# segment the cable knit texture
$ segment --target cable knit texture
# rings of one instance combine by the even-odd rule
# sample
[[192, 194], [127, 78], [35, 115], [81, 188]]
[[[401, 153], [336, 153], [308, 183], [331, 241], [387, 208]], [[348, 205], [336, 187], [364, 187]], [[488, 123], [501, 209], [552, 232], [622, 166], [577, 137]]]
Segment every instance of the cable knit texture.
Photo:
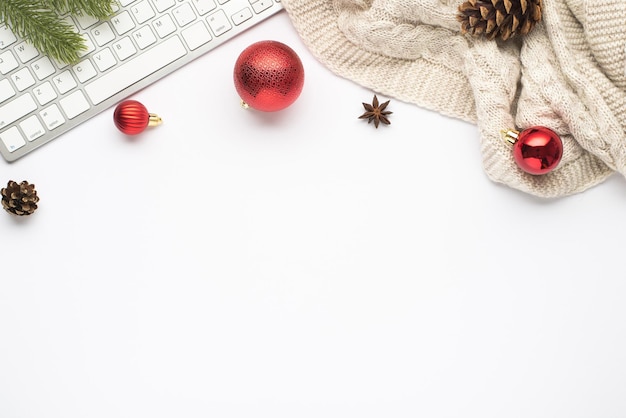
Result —
[[[312, 53], [333, 72], [382, 94], [476, 124], [480, 132], [484, 171], [492, 180], [537, 196], [558, 197], [580, 192], [603, 181], [615, 171], [626, 174], [626, 0], [543, 0], [543, 21], [523, 38], [505, 42], [480, 39], [461, 34], [456, 18], [459, 1], [443, 0], [282, 0], [293, 24]], [[510, 146], [501, 138], [500, 130], [507, 128], [523, 129], [535, 125], [548, 126], [562, 137], [564, 148], [563, 157], [557, 169], [545, 175], [535, 176], [521, 171], [514, 162]]]

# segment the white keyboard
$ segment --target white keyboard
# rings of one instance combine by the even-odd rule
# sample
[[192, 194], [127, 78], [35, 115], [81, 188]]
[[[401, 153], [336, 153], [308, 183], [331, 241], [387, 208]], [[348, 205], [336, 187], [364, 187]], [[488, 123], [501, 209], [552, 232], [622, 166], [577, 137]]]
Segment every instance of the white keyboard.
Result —
[[282, 9], [280, 0], [119, 0], [115, 15], [104, 22], [88, 17], [73, 18], [69, 16], [65, 17], [84, 38], [88, 48], [78, 64], [70, 65], [60, 63], [41, 54], [33, 47], [16, 36], [5, 26], [0, 25], [0, 152], [7, 161], [14, 161], [130, 95], [173, 71]]

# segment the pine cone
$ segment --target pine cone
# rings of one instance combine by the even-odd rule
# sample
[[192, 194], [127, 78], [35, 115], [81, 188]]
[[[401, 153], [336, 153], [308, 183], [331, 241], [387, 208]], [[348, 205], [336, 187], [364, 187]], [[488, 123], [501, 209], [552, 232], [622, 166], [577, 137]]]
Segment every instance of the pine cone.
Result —
[[459, 12], [457, 18], [461, 24], [462, 33], [469, 33], [476, 36], [482, 35], [491, 40], [495, 38], [506, 40], [516, 35], [525, 35], [531, 31], [535, 24], [541, 20], [542, 14], [542, 0], [468, 0], [458, 7]]
[[39, 198], [35, 189], [35, 185], [31, 185], [27, 181], [23, 181], [19, 184], [13, 181], [9, 181], [6, 188], [2, 188], [0, 191], [2, 198], [2, 205], [4, 209], [11, 213], [19, 216], [32, 214], [37, 208], [37, 203]]

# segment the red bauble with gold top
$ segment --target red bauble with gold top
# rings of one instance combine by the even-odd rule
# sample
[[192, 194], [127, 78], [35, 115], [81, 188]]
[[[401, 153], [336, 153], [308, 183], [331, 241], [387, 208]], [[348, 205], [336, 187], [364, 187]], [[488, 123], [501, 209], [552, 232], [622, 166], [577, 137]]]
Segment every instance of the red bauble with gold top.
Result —
[[510, 129], [501, 131], [504, 139], [508, 142], [513, 145], [513, 156], [516, 163], [522, 170], [530, 174], [537, 175], [547, 174], [555, 169], [560, 162], [563, 154], [563, 144], [559, 135], [549, 128], [542, 126], [535, 126], [519, 131]]
[[523, 130], [519, 134], [517, 140], [514, 145], [513, 151], [514, 159], [520, 168], [530, 174], [539, 175], [548, 173], [555, 169], [561, 160], [563, 152], [563, 145], [561, 139], [558, 134], [546, 127], [540, 126], [535, 126]]
[[113, 117], [116, 127], [122, 132], [128, 135], [136, 135], [144, 131], [149, 126], [155, 126], [161, 123], [161, 119], [158, 115], [148, 112], [147, 108], [141, 103], [135, 100], [125, 100], [117, 105]]
[[257, 42], [249, 46], [239, 55], [234, 68], [234, 81], [235, 87], [242, 101], [243, 106], [266, 112], [272, 112], [281, 110], [291, 105], [300, 96], [304, 83], [304, 68], [298, 55], [288, 46], [280, 42], [268, 40]]

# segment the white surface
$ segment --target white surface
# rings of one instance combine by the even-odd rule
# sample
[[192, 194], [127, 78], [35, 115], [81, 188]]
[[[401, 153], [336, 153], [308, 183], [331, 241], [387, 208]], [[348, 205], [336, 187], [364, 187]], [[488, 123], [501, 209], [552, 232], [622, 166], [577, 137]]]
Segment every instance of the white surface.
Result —
[[[489, 181], [482, 172], [476, 127], [391, 99], [392, 125], [377, 129], [358, 118], [373, 92], [333, 75], [311, 57], [282, 13], [133, 97], [164, 118], [164, 124], [129, 141], [112, 124], [112, 109], [13, 164], [0, 164], [0, 182], [27, 180], [36, 184], [41, 200], [37, 213], [23, 220], [0, 212], [0, 418], [390, 417], [622, 417], [626, 415], [626, 350], [624, 238], [626, 231], [626, 181], [618, 176], [585, 193], [559, 200], [540, 200]], [[306, 81], [302, 95], [292, 107], [273, 115], [241, 110], [232, 82], [232, 68], [239, 53], [254, 41], [276, 39], [295, 48], [305, 65]]]

